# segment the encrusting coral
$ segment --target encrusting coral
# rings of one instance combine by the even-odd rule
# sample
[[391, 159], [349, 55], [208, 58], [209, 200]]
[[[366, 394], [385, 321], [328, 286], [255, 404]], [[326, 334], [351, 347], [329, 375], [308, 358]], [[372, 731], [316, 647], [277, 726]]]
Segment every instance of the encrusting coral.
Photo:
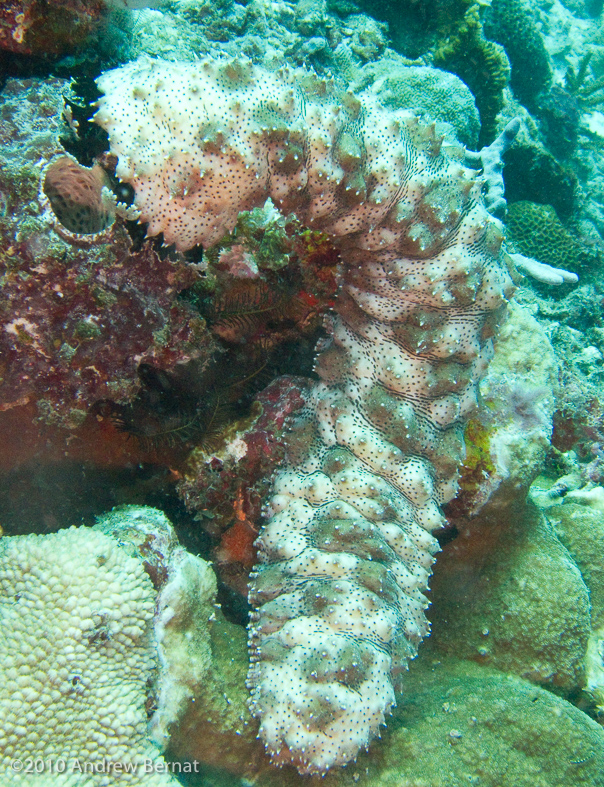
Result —
[[155, 252], [150, 243], [135, 247], [122, 222], [111, 223], [114, 209], [101, 170], [82, 167], [66, 154], [62, 142], [67, 132], [60, 119], [70, 89], [64, 80], [8, 80], [0, 94], [0, 280], [3, 288], [0, 304], [0, 382], [3, 413], [31, 405], [43, 420], [74, 430], [82, 426], [92, 405], [104, 398], [126, 402], [138, 388], [137, 369], [142, 360], [163, 370], [211, 354], [213, 342], [202, 320], [177, 294], [198, 280], [193, 266], [187, 267]]
[[438, 544], [431, 533], [444, 524], [440, 506], [456, 495], [458, 466], [463, 454], [463, 423], [476, 405], [476, 387], [492, 353], [491, 337], [513, 286], [502, 261], [502, 227], [483, 207], [480, 178], [462, 163], [464, 151], [451, 145], [442, 153], [442, 140], [407, 111], [385, 111], [370, 89], [356, 98], [309, 74], [284, 68], [273, 73], [240, 61], [182, 63], [141, 60], [105, 74], [97, 81], [103, 94], [95, 120], [108, 131], [112, 152], [118, 155], [117, 176], [133, 185], [136, 205], [150, 235], [159, 233], [180, 249], [216, 243], [235, 223], [238, 213], [271, 199], [282, 212], [294, 212], [303, 223], [330, 236], [343, 260], [343, 282], [316, 366], [320, 379], [293, 424], [286, 465], [277, 473], [267, 511], [269, 518], [258, 538], [259, 561], [249, 590], [253, 612], [250, 630], [252, 713], [260, 718], [260, 733], [275, 764], [294, 763], [301, 773], [320, 773], [351, 760], [376, 736], [395, 700], [395, 687], [428, 627], [424, 614], [426, 583]]

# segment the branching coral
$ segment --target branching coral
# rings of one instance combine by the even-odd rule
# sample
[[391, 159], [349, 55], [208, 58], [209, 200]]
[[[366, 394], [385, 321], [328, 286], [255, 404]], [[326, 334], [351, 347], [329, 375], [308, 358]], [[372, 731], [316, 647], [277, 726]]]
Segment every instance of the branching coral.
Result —
[[593, 107], [600, 107], [604, 102], [604, 75], [596, 78], [588, 78], [590, 62], [593, 56], [593, 51], [588, 51], [582, 59], [577, 70], [573, 69], [572, 65], [569, 65], [565, 78], [565, 88], [584, 108]]
[[260, 733], [275, 764], [294, 763], [302, 773], [324, 773], [330, 766], [347, 763], [375, 736], [395, 701], [395, 687], [427, 629], [424, 592], [437, 543], [432, 534], [444, 521], [439, 506], [457, 493], [457, 468], [463, 452], [462, 424], [476, 406], [476, 387], [492, 353], [491, 337], [512, 286], [501, 259], [501, 225], [488, 214], [481, 199], [481, 181], [462, 164], [463, 149], [441, 153], [442, 139], [405, 111], [386, 112], [370, 90], [356, 98], [305, 72], [265, 71], [246, 62], [169, 63], [144, 59], [103, 75], [97, 120], [109, 133], [113, 152], [120, 156], [116, 174], [133, 185], [137, 206], [152, 235], [160, 232], [180, 249], [213, 244], [234, 226], [238, 213], [271, 199], [284, 212], [294, 212], [308, 227], [325, 231], [339, 248], [344, 264], [343, 283], [316, 366], [319, 379], [294, 423], [285, 466], [277, 475], [267, 509], [270, 518], [258, 537], [259, 560], [248, 596], [255, 609], [250, 628], [252, 713], [260, 718]]

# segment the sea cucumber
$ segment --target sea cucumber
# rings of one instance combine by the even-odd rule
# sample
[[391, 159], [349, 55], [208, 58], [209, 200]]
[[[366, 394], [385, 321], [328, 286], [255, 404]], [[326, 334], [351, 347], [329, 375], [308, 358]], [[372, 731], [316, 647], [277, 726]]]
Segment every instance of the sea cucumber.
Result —
[[304, 224], [328, 233], [340, 250], [343, 266], [342, 284], [315, 367], [320, 380], [293, 424], [286, 465], [278, 471], [267, 507], [268, 519], [257, 540], [258, 562], [250, 583], [250, 711], [260, 719], [260, 733], [275, 764], [293, 763], [301, 773], [321, 773], [351, 760], [376, 736], [394, 702], [402, 673], [427, 632], [425, 588], [438, 545], [432, 533], [444, 524], [440, 506], [456, 495], [458, 467], [464, 453], [463, 424], [476, 405], [476, 388], [492, 353], [492, 337], [512, 287], [502, 255], [502, 225], [485, 209], [478, 174], [463, 165], [464, 150], [448, 144], [446, 153], [433, 125], [422, 125], [410, 112], [384, 110], [371, 88], [358, 97], [308, 73], [284, 68], [272, 72], [240, 60], [178, 63], [143, 59], [102, 75], [97, 122], [109, 132], [111, 150], [119, 156], [117, 176], [133, 185], [141, 220], [179, 249], [213, 244], [232, 228], [239, 212], [262, 204], [269, 196], [282, 212], [294, 212]]

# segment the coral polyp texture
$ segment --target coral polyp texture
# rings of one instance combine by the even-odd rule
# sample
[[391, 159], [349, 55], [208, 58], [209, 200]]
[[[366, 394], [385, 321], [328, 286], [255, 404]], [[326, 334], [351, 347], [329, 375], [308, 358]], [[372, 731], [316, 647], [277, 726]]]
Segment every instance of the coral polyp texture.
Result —
[[463, 149], [449, 145], [445, 154], [432, 126], [422, 126], [410, 112], [385, 110], [370, 89], [357, 97], [303, 71], [267, 71], [248, 63], [223, 61], [180, 63], [143, 59], [101, 76], [97, 122], [108, 131], [112, 151], [119, 156], [117, 175], [135, 188], [135, 203], [151, 234], [163, 233], [164, 241], [185, 250], [197, 243], [208, 247], [234, 226], [238, 213], [271, 199], [282, 212], [294, 212], [305, 225], [329, 234], [343, 260], [342, 284], [315, 367], [319, 378], [293, 422], [286, 463], [276, 475], [267, 509], [268, 519], [257, 540], [258, 564], [252, 574], [249, 598], [254, 609], [249, 630], [251, 708], [271, 758], [278, 765], [293, 763], [301, 773], [321, 773], [351, 760], [375, 737], [394, 703], [401, 675], [427, 631], [425, 589], [438, 544], [433, 533], [445, 524], [440, 507], [456, 494], [458, 467], [464, 453], [463, 426], [476, 404], [476, 387], [492, 353], [491, 338], [512, 288], [501, 254], [502, 227], [483, 207], [480, 178], [463, 164]]
[[[49, 784], [47, 773], [38, 780], [11, 767], [12, 761], [60, 760], [59, 770], [50, 777], [50, 783], [58, 785], [105, 785], [109, 783], [100, 768], [93, 772], [91, 763], [98, 765], [105, 758], [116, 761], [129, 759], [137, 765], [147, 760], [165, 766], [157, 748], [147, 739], [146, 701], [149, 681], [155, 667], [155, 652], [152, 629], [156, 593], [143, 565], [115, 540], [93, 528], [67, 529], [51, 535], [4, 538], [0, 541], [0, 584], [3, 627], [0, 646], [2, 670], [0, 676], [0, 705], [3, 720], [0, 735], [0, 766], [3, 784]], [[176, 784], [170, 775], [137, 776], [135, 772], [128, 783], [160, 785]]]

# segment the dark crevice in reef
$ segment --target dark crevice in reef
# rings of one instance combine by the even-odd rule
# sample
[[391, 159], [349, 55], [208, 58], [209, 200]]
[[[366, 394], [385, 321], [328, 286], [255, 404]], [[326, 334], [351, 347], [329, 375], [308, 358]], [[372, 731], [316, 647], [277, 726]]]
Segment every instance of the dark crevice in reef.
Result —
[[97, 74], [91, 76], [85, 75], [78, 75], [71, 84], [72, 97], [65, 98], [66, 112], [70, 114], [72, 119], [72, 125], [77, 128], [77, 133], [63, 134], [60, 139], [61, 143], [67, 152], [74, 156], [82, 165], [89, 166], [110, 148], [107, 133], [91, 120], [96, 111], [95, 103], [100, 96], [94, 80]]

